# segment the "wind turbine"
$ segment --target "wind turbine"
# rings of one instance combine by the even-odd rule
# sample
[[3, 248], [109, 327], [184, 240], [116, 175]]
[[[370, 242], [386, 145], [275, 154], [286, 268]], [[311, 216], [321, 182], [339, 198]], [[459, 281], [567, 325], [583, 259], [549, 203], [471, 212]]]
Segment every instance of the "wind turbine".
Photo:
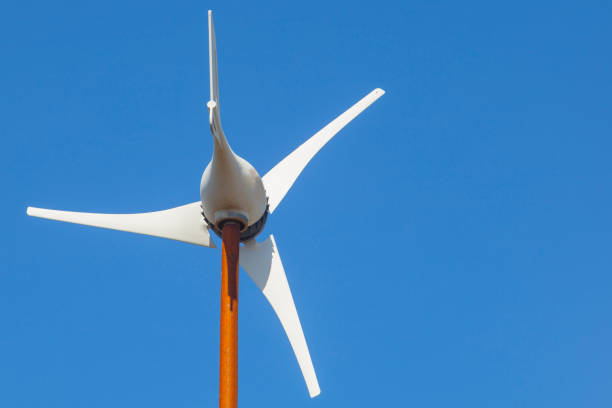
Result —
[[302, 171], [318, 151], [347, 124], [385, 93], [382, 89], [376, 88], [310, 138], [261, 177], [250, 163], [233, 152], [221, 126], [216, 44], [212, 11], [208, 11], [209, 44], [210, 100], [207, 104], [210, 128], [213, 138], [213, 156], [202, 176], [200, 188], [201, 200], [162, 211], [132, 214], [106, 214], [62, 211], [28, 207], [27, 214], [32, 216], [171, 239], [216, 249], [210, 231], [222, 238], [221, 338], [220, 347], [220, 407], [235, 407], [237, 403], [237, 323], [238, 301], [238, 265], [241, 265], [270, 303], [287, 335], [298, 362], [311, 398], [319, 395], [320, 389], [274, 236], [270, 236], [261, 243], [254, 239], [264, 228], [268, 215], [277, 208]]

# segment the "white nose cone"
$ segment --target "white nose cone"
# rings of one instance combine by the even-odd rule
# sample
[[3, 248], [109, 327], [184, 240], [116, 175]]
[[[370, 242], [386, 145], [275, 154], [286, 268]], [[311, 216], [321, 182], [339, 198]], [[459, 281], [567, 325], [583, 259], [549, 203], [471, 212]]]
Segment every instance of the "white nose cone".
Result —
[[242, 158], [238, 156], [230, 149], [228, 145], [215, 139], [213, 157], [203, 174], [200, 188], [204, 215], [208, 221], [218, 227], [225, 220], [232, 219], [240, 221], [243, 225], [243, 230], [257, 222], [266, 213], [267, 203], [266, 194], [261, 178], [252, 165]]

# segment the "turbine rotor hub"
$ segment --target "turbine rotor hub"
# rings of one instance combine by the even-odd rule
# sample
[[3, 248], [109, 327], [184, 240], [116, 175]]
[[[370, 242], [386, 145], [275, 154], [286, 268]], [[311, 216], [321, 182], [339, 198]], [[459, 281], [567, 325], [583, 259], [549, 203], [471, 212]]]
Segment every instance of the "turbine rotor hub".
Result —
[[240, 224], [240, 232], [244, 231], [248, 225], [248, 213], [238, 210], [219, 210], [214, 213], [214, 224], [219, 230], [223, 230], [223, 224], [229, 221], [234, 221]]
[[[240, 234], [240, 242], [244, 242], [252, 239], [260, 233], [265, 226], [269, 212], [269, 205], [266, 205], [266, 209], [261, 217], [254, 223], [249, 226], [243, 222], [246, 218], [241, 219], [234, 217], [224, 217], [214, 224], [205, 215], [203, 210], [201, 213], [207, 225], [218, 237], [222, 238], [222, 232], [223, 224], [230, 221], [239, 223], [241, 227]], [[217, 215], [220, 211], [216, 211], [215, 214], [215, 221], [218, 220]]]

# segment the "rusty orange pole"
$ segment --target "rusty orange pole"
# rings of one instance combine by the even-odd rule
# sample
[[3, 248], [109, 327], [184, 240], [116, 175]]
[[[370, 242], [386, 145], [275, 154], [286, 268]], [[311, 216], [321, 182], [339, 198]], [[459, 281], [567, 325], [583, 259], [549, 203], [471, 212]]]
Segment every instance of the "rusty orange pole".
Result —
[[228, 221], [223, 224], [222, 231], [222, 268], [221, 291], [220, 336], [220, 369], [219, 408], [237, 408], [237, 401], [238, 337], [238, 284], [239, 258], [240, 224], [232, 221]]

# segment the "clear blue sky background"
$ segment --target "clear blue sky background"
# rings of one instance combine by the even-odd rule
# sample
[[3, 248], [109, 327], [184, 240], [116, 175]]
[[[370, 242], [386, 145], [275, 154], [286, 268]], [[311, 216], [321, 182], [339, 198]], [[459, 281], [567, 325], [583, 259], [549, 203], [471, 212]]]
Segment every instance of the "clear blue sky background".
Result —
[[388, 93], [338, 135], [311, 163], [269, 222], [265, 235], [275, 233], [322, 388], [321, 397], [310, 400], [288, 342], [274, 313], [245, 273], [241, 274], [239, 403], [245, 407], [452, 407], [612, 407], [612, 243], [611, 8], [609, 2], [475, 1], [330, 2], [123, 2], [10, 1], [2, 6], [0, 85], [2, 183], [0, 256], [0, 407], [211, 407], [217, 404], [220, 252], [171, 241], [25, 217], [26, 206], [101, 212], [133, 212], [158, 210], [198, 200], [200, 177], [213, 148], [204, 106], [208, 93], [206, 9], [214, 9], [218, 39], [223, 123], [232, 146], [263, 174], [294, 148], [376, 86]]

